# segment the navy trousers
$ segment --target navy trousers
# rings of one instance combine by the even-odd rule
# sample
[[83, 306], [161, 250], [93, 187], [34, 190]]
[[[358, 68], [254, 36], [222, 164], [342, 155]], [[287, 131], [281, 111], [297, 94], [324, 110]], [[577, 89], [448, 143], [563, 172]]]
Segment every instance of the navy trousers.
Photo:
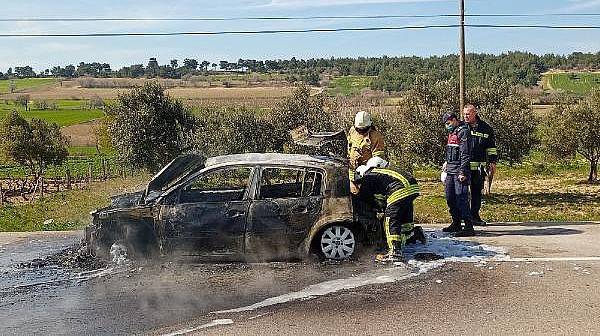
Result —
[[460, 226], [461, 221], [471, 222], [471, 216], [469, 200], [469, 178], [467, 175], [467, 180], [463, 182], [459, 182], [458, 174], [448, 174], [445, 183], [445, 194], [447, 203], [452, 219], [453, 224], [459, 224]]

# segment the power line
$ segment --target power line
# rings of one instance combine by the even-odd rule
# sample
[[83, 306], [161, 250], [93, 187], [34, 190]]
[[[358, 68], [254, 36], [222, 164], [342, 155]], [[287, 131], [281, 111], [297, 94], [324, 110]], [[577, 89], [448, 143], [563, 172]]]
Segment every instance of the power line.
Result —
[[[78, 18], [1, 18], [0, 22], [82, 22], [105, 21], [256, 21], [271, 20], [275, 21], [298, 20], [347, 19], [384, 19], [407, 18], [454, 18], [460, 16], [457, 14], [426, 14], [420, 15], [358, 15], [336, 16], [307, 16], [253, 17], [175, 17], [171, 18], [157, 17], [138, 18], [126, 17], [104, 18], [100, 17]], [[535, 14], [516, 14], [512, 13], [500, 14], [494, 14], [483, 13], [479, 14], [465, 14], [465, 17], [496, 17], [500, 18], [547, 17], [599, 17], [600, 13], [557, 13]]]
[[[309, 33], [344, 32], [369, 31], [387, 31], [410, 30], [439, 29], [460, 27], [456, 24], [448, 25], [432, 25], [410, 26], [370, 27], [344, 28], [326, 28], [304, 29], [296, 30], [292, 29], [284, 30], [261, 30], [239, 31], [216, 31], [182, 32], [134, 32], [112, 33], [48, 33], [34, 34], [30, 33], [18, 34], [0, 34], [0, 38], [5, 37], [111, 37], [134, 36], [161, 36], [210, 35], [247, 35], [270, 34]], [[465, 27], [476, 28], [515, 29], [551, 29], [574, 30], [589, 30], [600, 29], [600, 26], [569, 26], [565, 25], [561, 26], [549, 25], [504, 25], [482, 24], [466, 24]]]

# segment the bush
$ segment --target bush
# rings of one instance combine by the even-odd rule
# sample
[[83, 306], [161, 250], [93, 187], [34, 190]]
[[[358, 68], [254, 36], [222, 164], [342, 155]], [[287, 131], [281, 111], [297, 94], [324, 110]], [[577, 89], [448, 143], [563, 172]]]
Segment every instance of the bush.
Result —
[[0, 150], [5, 158], [28, 167], [32, 175], [36, 177], [40, 176], [48, 165], [57, 165], [62, 164], [68, 155], [67, 146], [69, 141], [60, 133], [60, 127], [54, 123], [50, 124], [43, 120], [37, 119], [32, 119], [30, 123], [17, 113], [13, 112], [5, 118], [0, 128]]
[[194, 142], [192, 138], [197, 126], [197, 120], [181, 102], [168, 96], [160, 85], [150, 82], [141, 87], [119, 96], [115, 104], [107, 106], [108, 125], [107, 129], [112, 144], [121, 160], [132, 167], [144, 168], [150, 171], [156, 171], [182, 153], [191, 149]]

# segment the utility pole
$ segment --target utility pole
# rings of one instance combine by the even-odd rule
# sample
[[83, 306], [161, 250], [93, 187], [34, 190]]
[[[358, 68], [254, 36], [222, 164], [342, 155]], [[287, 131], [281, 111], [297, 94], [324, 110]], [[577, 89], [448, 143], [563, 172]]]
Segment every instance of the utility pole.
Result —
[[460, 93], [460, 114], [463, 110], [465, 105], [465, 32], [464, 25], [465, 21], [464, 16], [464, 0], [459, 0], [460, 6], [460, 40], [459, 45], [460, 49], [459, 64], [459, 71]]

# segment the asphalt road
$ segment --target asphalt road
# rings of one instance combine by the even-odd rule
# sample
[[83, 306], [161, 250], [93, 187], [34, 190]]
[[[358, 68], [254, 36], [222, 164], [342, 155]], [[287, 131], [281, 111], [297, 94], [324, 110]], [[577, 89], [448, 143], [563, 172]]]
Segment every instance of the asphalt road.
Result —
[[[541, 223], [506, 223], [483, 228], [479, 236], [466, 242], [438, 238], [421, 250], [435, 247], [457, 262], [413, 264], [408, 267], [375, 265], [367, 256], [358, 261], [338, 264], [284, 263], [244, 264], [203, 264], [191, 262], [148, 265], [113, 266], [92, 272], [49, 265], [18, 267], [21, 263], [53, 253], [76, 241], [81, 233], [0, 234], [0, 335], [84, 335], [143, 334], [157, 335], [182, 334], [256, 335], [273, 334], [340, 334], [383, 335], [395, 333], [412, 334], [600, 334], [600, 296], [600, 223], [545, 224]], [[479, 244], [505, 247], [507, 256], [493, 248], [482, 248]], [[242, 311], [217, 313], [242, 307]]]
[[454, 334], [459, 335], [600, 335], [600, 243], [600, 225], [587, 223], [554, 224], [542, 223], [504, 223], [481, 229], [480, 236], [469, 240], [506, 247], [511, 259], [503, 261], [485, 261], [474, 263], [450, 263], [417, 277], [391, 283], [360, 287], [302, 301], [281, 304], [244, 312], [203, 316], [194, 321], [157, 332], [159, 334], [197, 329], [186, 334], [243, 335], [389, 335], [393, 334], [424, 335]]

